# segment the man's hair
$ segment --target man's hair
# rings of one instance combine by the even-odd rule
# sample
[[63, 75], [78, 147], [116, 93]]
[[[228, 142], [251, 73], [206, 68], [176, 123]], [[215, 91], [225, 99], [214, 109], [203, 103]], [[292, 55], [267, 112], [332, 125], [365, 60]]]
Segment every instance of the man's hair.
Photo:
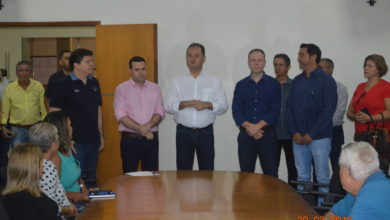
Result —
[[326, 62], [328, 66], [332, 69], [334, 69], [334, 62], [329, 58], [323, 58], [320, 60]]
[[311, 43], [302, 43], [300, 46], [300, 48], [307, 48], [307, 51], [310, 56], [315, 55], [316, 55], [316, 63], [318, 64], [320, 62], [321, 58], [321, 52], [320, 48], [316, 45]]
[[144, 62], [146, 65], [146, 61], [143, 57], [139, 56], [133, 56], [129, 61], [129, 68], [132, 69], [132, 63], [135, 62]]
[[344, 146], [341, 152], [339, 160], [339, 164], [349, 170], [354, 179], [359, 180], [365, 179], [375, 172], [379, 171], [379, 163], [378, 154], [374, 148], [368, 143], [364, 142], [353, 142]]
[[381, 77], [385, 75], [387, 73], [388, 69], [388, 67], [385, 60], [383, 56], [378, 54], [371, 54], [365, 58], [364, 65], [366, 64], [367, 60], [370, 60], [374, 62], [379, 72], [379, 76]]
[[41, 122], [36, 124], [29, 129], [29, 139], [31, 143], [36, 144], [40, 147], [43, 153], [44, 153], [48, 152], [53, 142], [58, 141], [58, 134], [57, 129], [53, 124], [46, 122]]
[[72, 138], [69, 133], [68, 122], [69, 119], [65, 111], [55, 111], [47, 114], [44, 120], [44, 121], [49, 123], [55, 126], [58, 132], [59, 150], [61, 153], [65, 154], [70, 152], [71, 150]]
[[68, 49], [63, 49], [65, 50], [60, 51], [58, 58], [58, 60], [62, 59], [64, 54], [66, 53], [70, 53], [72, 52]]
[[186, 52], [189, 52], [187, 51], [191, 48], [196, 47], [200, 48], [203, 56], [205, 56], [205, 48], [202, 44], [194, 42], [190, 44], [187, 48]]
[[277, 54], [274, 56], [274, 60], [278, 58], [280, 58], [284, 60], [287, 66], [290, 66], [291, 64], [291, 62], [289, 56], [287, 54], [281, 53], [282, 54]]
[[248, 54], [248, 61], [250, 56], [250, 55], [255, 52], [259, 52], [263, 54], [263, 55], [265, 59], [265, 53], [262, 49], [256, 48], [251, 50], [250, 50]]
[[39, 197], [41, 194], [40, 185], [39, 187], [40, 179], [40, 164], [43, 157], [41, 149], [37, 145], [29, 143], [25, 143], [17, 145], [10, 153], [7, 170], [7, 185], [2, 193], [3, 195], [12, 194], [18, 192], [24, 191], [28, 192], [31, 196]]
[[76, 63], [80, 64], [84, 57], [87, 56], [93, 56], [93, 52], [87, 49], [81, 48], [74, 50], [71, 54], [70, 59], [69, 57], [69, 62], [70, 70], [73, 71], [74, 69], [74, 63]]
[[16, 71], [19, 71], [20, 70], [20, 66], [25, 65], [27, 65], [29, 70], [31, 71], [33, 70], [31, 62], [24, 60], [20, 61], [16, 64]]

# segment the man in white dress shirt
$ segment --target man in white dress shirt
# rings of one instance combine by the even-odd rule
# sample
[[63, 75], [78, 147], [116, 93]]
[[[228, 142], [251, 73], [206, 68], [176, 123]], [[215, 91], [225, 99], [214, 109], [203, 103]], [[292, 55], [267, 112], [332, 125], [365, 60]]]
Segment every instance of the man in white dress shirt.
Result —
[[168, 113], [174, 114], [174, 119], [177, 124], [176, 137], [176, 161], [178, 170], [192, 170], [193, 166], [195, 151], [198, 159], [199, 170], [214, 170], [214, 159], [215, 155], [214, 144], [213, 124], [218, 114], [222, 114], [227, 111], [228, 105], [227, 100], [223, 86], [220, 80], [215, 76], [210, 74], [203, 70], [203, 65], [206, 59], [204, 45], [197, 43], [193, 43], [188, 46], [186, 54], [186, 61], [189, 70], [185, 73], [174, 78], [167, 96], [165, 100], [165, 108]]

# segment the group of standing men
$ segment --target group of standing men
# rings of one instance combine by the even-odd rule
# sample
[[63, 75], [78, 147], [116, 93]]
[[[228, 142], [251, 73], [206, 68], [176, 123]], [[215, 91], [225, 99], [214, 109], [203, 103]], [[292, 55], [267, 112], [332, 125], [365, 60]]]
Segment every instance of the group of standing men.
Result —
[[[239, 128], [238, 143], [239, 162], [241, 171], [254, 172], [256, 160], [258, 156], [264, 174], [277, 177], [281, 151], [283, 147], [286, 157], [289, 180], [311, 181], [311, 165], [314, 164], [317, 180], [321, 183], [329, 183], [329, 173], [328, 161], [331, 154], [332, 166], [337, 166], [338, 155], [344, 140], [342, 126], [347, 99], [345, 86], [336, 82], [331, 76], [333, 69], [333, 62], [329, 59], [321, 59], [321, 50], [315, 44], [301, 44], [298, 56], [299, 67], [304, 71], [293, 80], [289, 78], [290, 60], [286, 54], [276, 54], [273, 62], [276, 78], [271, 77], [263, 71], [266, 63], [264, 50], [252, 49], [248, 55], [248, 63], [250, 74], [236, 84], [232, 106], [233, 119]], [[158, 170], [158, 125], [164, 117], [166, 111], [174, 115], [176, 125], [176, 162], [178, 170], [192, 170], [195, 152], [200, 170], [213, 170], [215, 154], [213, 125], [217, 115], [225, 113], [229, 107], [222, 83], [218, 78], [202, 69], [206, 58], [204, 45], [193, 43], [187, 47], [186, 56], [188, 71], [174, 78], [164, 102], [159, 85], [146, 80], [146, 60], [138, 55], [129, 59], [129, 71], [131, 78], [118, 86], [115, 93], [114, 104], [115, 117], [119, 123], [119, 130], [121, 134], [121, 152], [123, 172], [136, 171], [140, 160], [143, 170]], [[102, 103], [99, 82], [92, 76], [95, 68], [91, 51], [84, 49], [78, 49], [72, 52], [64, 51], [60, 54], [59, 61], [64, 70], [52, 75], [45, 95], [51, 111], [64, 110], [71, 119], [76, 157], [80, 162], [82, 170], [96, 170], [98, 152], [104, 148], [101, 107]], [[17, 64], [17, 80], [9, 85], [4, 91], [2, 114], [3, 135], [8, 136], [16, 135], [13, 140], [22, 142], [28, 128], [46, 115], [42, 85], [31, 79], [32, 67], [30, 63], [23, 61]], [[94, 179], [96, 175], [92, 173], [89, 178]], [[335, 146], [331, 146], [331, 142], [338, 142]], [[5, 125], [11, 125], [11, 132]]]
[[[288, 169], [288, 180], [311, 182], [311, 167], [313, 163], [317, 180], [321, 183], [328, 183], [330, 178], [328, 162], [331, 155], [332, 165], [336, 167], [341, 146], [344, 141], [342, 125], [347, 101], [346, 87], [336, 81], [330, 76], [333, 72], [333, 62], [326, 58], [321, 60], [321, 51], [315, 44], [301, 44], [298, 55], [298, 62], [303, 72], [293, 80], [289, 78], [290, 60], [286, 54], [277, 54], [274, 59], [276, 79], [263, 72], [266, 63], [264, 50], [258, 49], [251, 50], [248, 55], [248, 63], [250, 74], [236, 84], [232, 106], [233, 117], [240, 131], [237, 139], [240, 170], [254, 173], [256, 160], [258, 156], [264, 174], [277, 177], [280, 159], [281, 149], [285, 151]], [[160, 88], [155, 84], [144, 79], [146, 62], [142, 57], [133, 57], [129, 62], [131, 79], [118, 86], [115, 95], [115, 115], [120, 124], [119, 130], [122, 134], [121, 149], [124, 172], [135, 171], [140, 160], [150, 170], [158, 170], [158, 154], [157, 125], [164, 117], [164, 110], [174, 115], [176, 125], [176, 162], [178, 170], [193, 170], [195, 152], [200, 170], [213, 170], [215, 153], [213, 125], [217, 115], [227, 112], [228, 104], [221, 80], [202, 69], [206, 59], [204, 46], [198, 43], [192, 43], [187, 47], [186, 56], [188, 71], [174, 78], [163, 103]]]

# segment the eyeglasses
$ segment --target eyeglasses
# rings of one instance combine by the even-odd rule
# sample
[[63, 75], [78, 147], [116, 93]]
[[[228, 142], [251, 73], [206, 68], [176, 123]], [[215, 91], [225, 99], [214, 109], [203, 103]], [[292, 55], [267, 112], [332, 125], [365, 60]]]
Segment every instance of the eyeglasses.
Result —
[[358, 98], [356, 103], [359, 104], [362, 99], [366, 94], [366, 92], [364, 92], [358, 97], [360, 98]]

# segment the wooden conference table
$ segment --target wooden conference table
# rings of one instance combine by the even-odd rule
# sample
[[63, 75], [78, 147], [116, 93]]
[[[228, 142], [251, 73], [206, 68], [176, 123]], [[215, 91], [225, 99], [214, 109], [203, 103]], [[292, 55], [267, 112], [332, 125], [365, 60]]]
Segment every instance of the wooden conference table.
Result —
[[269, 220], [288, 219], [314, 219], [316, 213], [306, 202], [295, 193], [294, 189], [284, 182], [266, 175], [225, 171], [160, 171], [158, 176], [136, 177], [124, 175], [111, 179], [102, 188], [114, 190], [117, 198], [108, 200], [94, 200], [90, 202], [84, 212], [79, 215], [78, 220], [115, 220], [136, 219], [187, 220], [198, 219], [202, 220], [213, 219], [233, 220], [248, 219], [265, 219]]

